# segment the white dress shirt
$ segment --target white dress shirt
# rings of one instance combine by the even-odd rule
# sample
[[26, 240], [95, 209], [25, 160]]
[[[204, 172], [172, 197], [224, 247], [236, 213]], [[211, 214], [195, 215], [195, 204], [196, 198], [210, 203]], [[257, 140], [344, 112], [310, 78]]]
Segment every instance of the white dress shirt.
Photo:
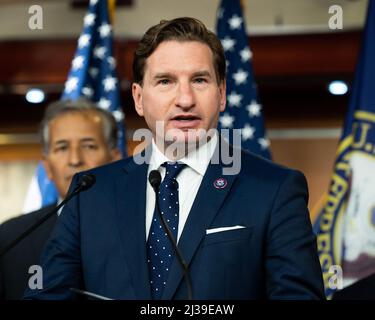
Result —
[[[179, 185], [179, 219], [177, 241], [179, 240], [199, 188], [206, 170], [215, 150], [218, 139], [216, 133], [211, 139], [197, 150], [195, 150], [178, 161], [186, 164], [187, 165], [179, 174], [176, 179]], [[153, 139], [152, 144], [152, 153], [148, 170], [147, 179], [151, 170], [158, 170], [164, 180], [165, 172], [165, 168], [161, 165], [165, 162], [172, 162], [158, 148]], [[155, 208], [155, 193], [148, 181], [147, 180], [146, 201], [146, 242], [148, 237]]]

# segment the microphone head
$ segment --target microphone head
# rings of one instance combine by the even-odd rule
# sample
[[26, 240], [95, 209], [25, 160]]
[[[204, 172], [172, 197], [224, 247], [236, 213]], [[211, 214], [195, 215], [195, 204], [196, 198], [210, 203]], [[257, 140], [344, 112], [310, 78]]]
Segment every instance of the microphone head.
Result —
[[81, 176], [78, 182], [78, 185], [80, 189], [80, 191], [82, 191], [86, 190], [90, 188], [95, 184], [96, 180], [95, 176], [92, 174], [85, 174]]
[[157, 170], [152, 170], [149, 175], [149, 181], [155, 192], [157, 192], [159, 188], [161, 181], [161, 176], [159, 171]]

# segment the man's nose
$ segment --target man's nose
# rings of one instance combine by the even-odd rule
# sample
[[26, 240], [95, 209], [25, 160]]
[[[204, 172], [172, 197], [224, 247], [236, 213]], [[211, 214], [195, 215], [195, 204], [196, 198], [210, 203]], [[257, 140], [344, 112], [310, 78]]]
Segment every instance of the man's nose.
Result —
[[176, 98], [176, 106], [177, 106], [184, 109], [189, 109], [195, 106], [195, 98], [193, 89], [190, 83], [180, 83], [178, 87]]
[[78, 148], [71, 148], [69, 155], [69, 166], [74, 167], [78, 167], [82, 166], [84, 161], [83, 160], [82, 152], [81, 152], [80, 148], [76, 147]]

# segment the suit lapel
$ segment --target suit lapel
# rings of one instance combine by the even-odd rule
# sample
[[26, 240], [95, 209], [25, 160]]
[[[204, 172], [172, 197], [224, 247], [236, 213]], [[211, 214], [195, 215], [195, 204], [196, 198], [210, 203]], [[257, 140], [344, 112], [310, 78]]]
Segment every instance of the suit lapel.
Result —
[[[223, 176], [222, 170], [223, 166], [220, 164], [209, 164], [206, 172], [201, 184], [185, 225], [179, 241], [178, 246], [188, 266], [192, 259], [201, 242], [206, 235], [206, 231], [210, 226], [216, 215], [219, 211], [225, 199], [228, 194], [237, 175], [229, 175]], [[183, 277], [182, 268], [179, 263], [177, 257], [175, 257], [172, 264], [168, 280], [164, 290], [162, 299], [172, 299]], [[226, 185], [224, 188], [217, 188], [213, 185], [218, 178], [223, 178]], [[194, 282], [193, 285], [193, 299], [194, 297]]]
[[151, 299], [149, 280], [149, 274], [147, 265], [146, 246], [145, 215], [145, 207], [147, 175], [148, 166], [146, 164], [138, 165], [131, 160], [126, 165], [124, 169], [124, 173], [118, 176], [116, 182], [116, 187], [115, 196], [116, 202], [117, 220], [124, 253], [132, 278], [136, 299]]

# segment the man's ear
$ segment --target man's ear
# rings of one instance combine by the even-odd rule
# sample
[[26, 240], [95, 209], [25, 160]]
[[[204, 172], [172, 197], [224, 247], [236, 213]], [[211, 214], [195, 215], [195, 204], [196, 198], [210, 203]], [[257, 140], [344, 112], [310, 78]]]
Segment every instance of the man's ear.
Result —
[[47, 176], [50, 180], [53, 180], [51, 169], [49, 163], [49, 162], [46, 155], [44, 154], [43, 153], [42, 159], [41, 161], [46, 172]]
[[135, 109], [138, 114], [139, 115], [143, 117], [144, 113], [143, 110], [142, 91], [142, 87], [141, 85], [137, 83], [133, 83], [132, 86], [132, 92], [135, 108]]
[[220, 96], [220, 112], [223, 112], [225, 110], [227, 97], [226, 96], [226, 80], [223, 80], [219, 86]]
[[112, 161], [116, 161], [122, 159], [122, 156], [120, 150], [118, 148], [114, 148], [110, 150], [110, 154], [112, 159]]

